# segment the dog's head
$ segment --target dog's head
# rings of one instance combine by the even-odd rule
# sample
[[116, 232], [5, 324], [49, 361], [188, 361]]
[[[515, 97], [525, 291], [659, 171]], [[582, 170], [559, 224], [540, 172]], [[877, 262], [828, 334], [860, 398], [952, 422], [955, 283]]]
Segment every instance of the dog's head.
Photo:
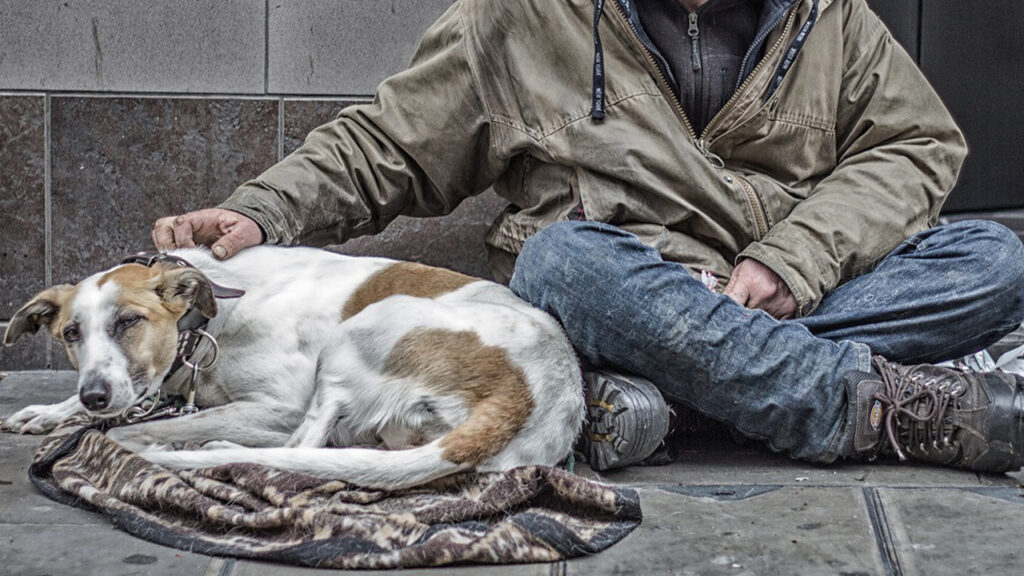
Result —
[[127, 264], [90, 277], [75, 285], [54, 286], [35, 296], [14, 315], [4, 337], [4, 344], [12, 346], [24, 333], [34, 333], [42, 326], [46, 327], [54, 338], [62, 342], [72, 363], [79, 372], [78, 390], [81, 401], [89, 412], [100, 415], [112, 415], [122, 412], [140, 399], [157, 391], [175, 359], [178, 334], [177, 321], [191, 308], [197, 308], [204, 317], [211, 318], [216, 315], [216, 303], [210, 281], [196, 269], [158, 262], [152, 267], [135, 264]]

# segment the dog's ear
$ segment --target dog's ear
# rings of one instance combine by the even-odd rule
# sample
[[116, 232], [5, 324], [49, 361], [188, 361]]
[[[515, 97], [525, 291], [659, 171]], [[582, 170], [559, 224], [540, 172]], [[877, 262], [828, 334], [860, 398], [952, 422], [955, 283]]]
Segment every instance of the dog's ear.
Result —
[[161, 298], [168, 302], [178, 302], [184, 305], [185, 309], [196, 308], [205, 318], [213, 318], [217, 313], [217, 305], [211, 282], [198, 270], [194, 268], [174, 266], [168, 268], [163, 274], [157, 291]]
[[60, 311], [74, 291], [74, 287], [70, 285], [58, 285], [45, 290], [37, 295], [16, 312], [9, 324], [4, 336], [4, 344], [10, 346], [17, 342], [24, 333], [36, 333], [41, 326], [46, 326], [53, 334], [53, 324], [59, 315]]

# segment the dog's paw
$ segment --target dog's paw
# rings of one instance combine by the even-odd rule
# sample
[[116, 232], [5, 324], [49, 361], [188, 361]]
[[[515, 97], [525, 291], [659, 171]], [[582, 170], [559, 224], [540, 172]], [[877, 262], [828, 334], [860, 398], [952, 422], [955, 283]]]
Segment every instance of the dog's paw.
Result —
[[17, 412], [0, 423], [0, 429], [9, 432], [24, 434], [43, 434], [51, 432], [59, 423], [69, 416], [60, 404], [52, 405], [31, 405]]

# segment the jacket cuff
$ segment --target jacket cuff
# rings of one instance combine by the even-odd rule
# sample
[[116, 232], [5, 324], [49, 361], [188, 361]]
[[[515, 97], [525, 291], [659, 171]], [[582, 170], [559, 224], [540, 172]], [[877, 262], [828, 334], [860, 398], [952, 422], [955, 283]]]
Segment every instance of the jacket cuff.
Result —
[[283, 240], [281, 230], [282, 217], [276, 207], [257, 200], [253, 194], [248, 194], [243, 188], [239, 188], [233, 195], [217, 206], [220, 208], [236, 212], [253, 220], [261, 230], [264, 244], [281, 244]]
[[823, 295], [815, 290], [800, 271], [788, 263], [784, 257], [775, 249], [760, 243], [751, 244], [737, 256], [736, 263], [744, 259], [750, 259], [755, 260], [769, 268], [779, 276], [789, 289], [797, 303], [796, 317], [802, 317], [808, 315], [816, 309]]

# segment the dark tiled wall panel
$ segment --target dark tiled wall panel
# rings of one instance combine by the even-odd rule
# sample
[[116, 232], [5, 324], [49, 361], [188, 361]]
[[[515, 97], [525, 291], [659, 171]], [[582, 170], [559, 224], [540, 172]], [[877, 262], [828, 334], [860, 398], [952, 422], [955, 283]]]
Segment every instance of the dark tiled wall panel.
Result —
[[278, 103], [273, 100], [55, 97], [52, 101], [52, 153], [53, 281], [72, 282], [115, 263], [124, 254], [151, 247], [150, 230], [154, 218], [214, 205], [227, 197], [236, 186], [253, 177], [276, 160]]
[[[43, 96], [0, 96], [0, 223], [0, 320], [10, 319], [14, 312], [33, 295], [44, 288], [46, 259], [45, 238], [45, 104]], [[45, 336], [40, 338], [26, 338], [13, 347], [0, 349], [0, 370], [45, 368]]]
[[[505, 203], [492, 192], [488, 191], [483, 194], [465, 201], [451, 214], [442, 218], [416, 218], [400, 217], [390, 224], [382, 233], [372, 237], [356, 238], [339, 247], [332, 247], [348, 254], [382, 256], [406, 260], [412, 260], [453, 269], [476, 276], [489, 278], [490, 274], [486, 259], [484, 237], [491, 223]], [[306, 134], [315, 127], [334, 119], [343, 107], [354, 102], [338, 100], [285, 100], [284, 153], [288, 154], [301, 146]]]
[[983, 9], [963, 10], [965, 4], [952, 0], [928, 0], [922, 4], [921, 21], [922, 30], [920, 64], [927, 77], [931, 80], [964, 131], [970, 152], [960, 176], [960, 183], [945, 206], [946, 211], [970, 210], [1019, 209], [1024, 208], [1024, 117], [1021, 107], [1024, 96], [1024, 81], [1020, 78], [1024, 65], [1024, 43], [1021, 33], [1024, 16], [1024, 3], [1017, 0], [992, 0], [985, 3]]
[[919, 33], [920, 5], [918, 0], [868, 0], [869, 6], [882, 18], [894, 37], [916, 61], [919, 56]]

